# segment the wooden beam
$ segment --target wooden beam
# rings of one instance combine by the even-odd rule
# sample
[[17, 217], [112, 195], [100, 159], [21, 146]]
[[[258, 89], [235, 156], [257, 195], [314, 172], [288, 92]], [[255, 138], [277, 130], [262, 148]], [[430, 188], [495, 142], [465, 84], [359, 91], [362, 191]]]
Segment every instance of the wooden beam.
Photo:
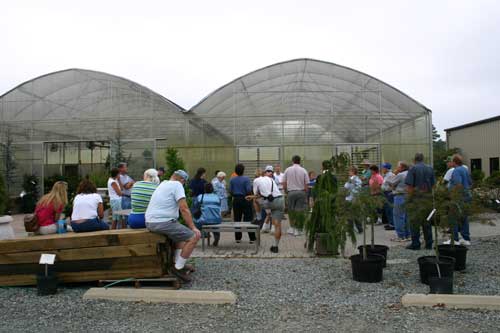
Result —
[[149, 289], [112, 288], [91, 288], [83, 295], [83, 299], [101, 299], [119, 301], [125, 301], [155, 303], [178, 303], [185, 304], [189, 303], [202, 304], [235, 304], [237, 299], [235, 294], [230, 291], [210, 291], [188, 290], [165, 290], [157, 289], [153, 290]]
[[463, 309], [477, 309], [500, 310], [500, 296], [463, 295], [435, 294], [407, 294], [402, 297], [402, 302], [403, 306], [432, 307], [458, 308]]
[[47, 253], [56, 254], [56, 261], [70, 261], [77, 260], [100, 259], [126, 257], [152, 256], [157, 254], [157, 246], [153, 243], [147, 244], [139, 244], [119, 246], [98, 247], [71, 249], [53, 250], [26, 252], [8, 253], [0, 254], [0, 265], [7, 264], [38, 263], [42, 253]]

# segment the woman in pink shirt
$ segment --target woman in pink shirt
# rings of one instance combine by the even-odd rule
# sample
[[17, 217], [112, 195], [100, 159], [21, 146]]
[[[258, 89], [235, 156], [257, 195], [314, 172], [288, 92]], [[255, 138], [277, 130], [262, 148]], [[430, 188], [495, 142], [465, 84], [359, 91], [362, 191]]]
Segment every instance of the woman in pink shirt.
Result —
[[39, 226], [40, 226], [38, 233], [43, 235], [48, 234], [53, 234], [57, 232], [57, 225], [56, 223], [59, 219], [64, 208], [68, 202], [67, 193], [67, 183], [62, 181], [57, 181], [53, 186], [51, 191], [43, 196], [38, 202], [35, 209], [35, 213], [37, 217]]
[[373, 195], [377, 195], [381, 194], [381, 187], [383, 183], [383, 179], [382, 175], [380, 175], [378, 166], [374, 165], [371, 165], [369, 169], [371, 170], [371, 176], [369, 180], [370, 195], [371, 194]]

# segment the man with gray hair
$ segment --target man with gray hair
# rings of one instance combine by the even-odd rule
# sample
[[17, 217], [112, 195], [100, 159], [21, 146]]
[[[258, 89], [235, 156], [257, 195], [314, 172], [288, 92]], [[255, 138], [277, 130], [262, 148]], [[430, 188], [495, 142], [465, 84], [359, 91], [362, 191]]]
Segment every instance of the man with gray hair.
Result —
[[[416, 153], [414, 159], [415, 165], [409, 170], [405, 179], [405, 183], [407, 186], [407, 190], [409, 197], [416, 202], [419, 201], [425, 202], [432, 194], [432, 190], [436, 182], [435, 179], [434, 171], [430, 165], [424, 164], [424, 155], [421, 153]], [[433, 238], [432, 237], [432, 228], [429, 221], [423, 220], [425, 221], [410, 221], [411, 227], [411, 233], [412, 243], [405, 248], [412, 250], [419, 250], [421, 245], [420, 240], [420, 225], [422, 225], [426, 249], [432, 249]]]
[[[187, 271], [193, 271], [192, 267], [186, 263], [201, 236], [200, 232], [193, 223], [191, 212], [187, 204], [184, 186], [189, 177], [186, 171], [177, 169], [168, 181], [163, 181], [157, 188], [152, 196], [145, 214], [146, 226], [150, 231], [166, 235], [170, 239], [175, 243], [175, 265], [171, 272], [185, 282], [191, 281]], [[179, 212], [180, 210], [186, 226], [179, 223]]]

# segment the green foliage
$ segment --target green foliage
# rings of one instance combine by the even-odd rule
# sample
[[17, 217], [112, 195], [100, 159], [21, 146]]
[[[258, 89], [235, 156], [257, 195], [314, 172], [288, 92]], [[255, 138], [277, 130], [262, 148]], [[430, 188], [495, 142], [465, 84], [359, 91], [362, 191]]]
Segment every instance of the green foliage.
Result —
[[485, 180], [485, 184], [488, 186], [493, 187], [500, 187], [500, 171], [495, 171]]
[[96, 173], [92, 173], [87, 176], [96, 186], [96, 187], [100, 187], [103, 188], [107, 187], [107, 182], [110, 176], [108, 173], [102, 172], [94, 172]]
[[337, 238], [334, 233], [336, 219], [335, 208], [335, 204], [338, 188], [337, 180], [336, 179], [332, 172], [325, 172], [318, 177], [315, 187], [316, 198], [312, 213], [309, 218], [305, 222], [305, 229], [308, 239], [308, 249], [313, 250], [316, 233], [329, 233], [328, 249], [334, 249], [338, 248], [336, 241]]
[[343, 152], [338, 155], [336, 155], [332, 156], [331, 161], [331, 165], [332, 163], [333, 170], [337, 177], [340, 182], [343, 182], [347, 181], [348, 177], [348, 172], [350, 165], [350, 156], [347, 152]]
[[8, 194], [6, 188], [4, 179], [2, 175], [0, 173], [0, 216], [5, 214], [8, 208], [8, 204], [9, 200]]
[[485, 175], [483, 171], [479, 169], [475, 169], [477, 170], [473, 170], [471, 174], [471, 177], [475, 186], [477, 186], [482, 182], [485, 177]]
[[169, 179], [171, 176], [175, 171], [180, 169], [185, 170], [185, 166], [184, 162], [180, 156], [179, 157], [179, 153], [177, 149], [172, 147], [170, 147], [166, 149], [165, 157], [167, 169], [166, 170], [163, 179]]
[[4, 164], [5, 173], [4, 174], [5, 178], [4, 180], [7, 193], [10, 193], [10, 187], [14, 184], [16, 175], [17, 164], [14, 159], [14, 149], [12, 144], [13, 142], [10, 131], [7, 129], [6, 138], [6, 143], [0, 143], [1, 149], [2, 147], [1, 153], [2, 152], [0, 160], [3, 160]]

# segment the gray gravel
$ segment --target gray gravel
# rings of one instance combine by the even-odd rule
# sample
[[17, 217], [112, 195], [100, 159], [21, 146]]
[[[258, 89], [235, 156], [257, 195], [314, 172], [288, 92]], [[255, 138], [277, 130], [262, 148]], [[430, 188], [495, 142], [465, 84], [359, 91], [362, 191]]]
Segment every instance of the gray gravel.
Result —
[[[35, 288], [0, 288], [0, 331], [5, 332], [83, 332], [158, 332], [170, 331], [181, 332], [218, 331], [231, 332], [268, 331], [396, 332], [500, 332], [500, 312], [463, 310], [402, 308], [400, 304], [401, 296], [407, 293], [426, 293], [428, 287], [418, 282], [417, 256], [431, 254], [431, 251], [409, 251], [402, 248], [392, 248], [389, 253], [389, 259], [411, 259], [410, 263], [388, 265], [384, 273], [384, 282], [377, 284], [365, 284], [352, 281], [350, 264], [348, 260], [324, 258], [300, 259], [196, 259], [197, 272], [195, 282], [185, 288], [201, 290], [230, 290], [238, 294], [238, 303], [234, 305], [192, 305], [121, 303], [106, 301], [84, 301], [81, 297], [88, 287], [64, 288], [55, 296], [37, 297]], [[491, 237], [474, 243], [468, 254], [468, 270], [464, 273], [457, 273], [455, 279], [456, 293], [490, 295], [500, 295], [500, 261], [497, 256], [500, 245], [500, 237]]]

